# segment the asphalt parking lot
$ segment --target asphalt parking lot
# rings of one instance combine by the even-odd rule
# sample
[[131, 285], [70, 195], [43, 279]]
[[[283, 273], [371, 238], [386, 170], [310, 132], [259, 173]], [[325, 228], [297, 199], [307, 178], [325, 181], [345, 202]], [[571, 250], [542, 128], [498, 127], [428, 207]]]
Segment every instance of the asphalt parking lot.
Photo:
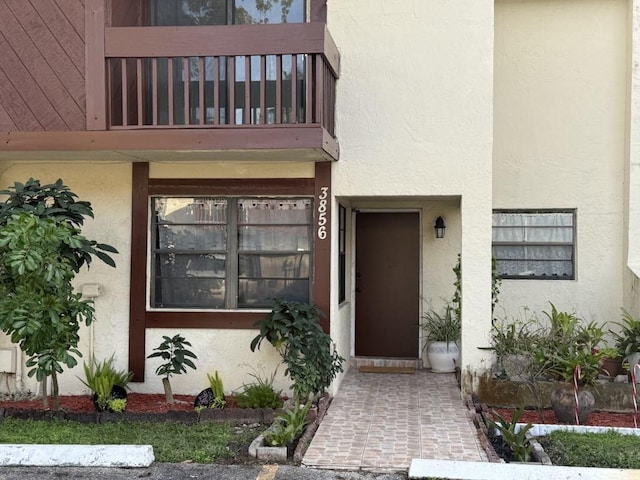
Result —
[[63, 467], [3, 467], [0, 471], [0, 479], [5, 480], [14, 479], [27, 480], [92, 479], [119, 480], [128, 479], [163, 480], [203, 479], [246, 480], [406, 480], [408, 476], [404, 473], [382, 473], [321, 470], [285, 465], [253, 465], [249, 466], [233, 465], [199, 464], [177, 464], [157, 463], [147, 468], [113, 468]]

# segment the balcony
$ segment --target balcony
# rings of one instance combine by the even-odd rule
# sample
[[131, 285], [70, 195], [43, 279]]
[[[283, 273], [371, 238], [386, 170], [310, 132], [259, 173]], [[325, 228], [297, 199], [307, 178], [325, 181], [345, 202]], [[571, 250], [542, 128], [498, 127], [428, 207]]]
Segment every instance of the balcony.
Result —
[[[336, 81], [338, 77], [340, 58], [336, 47], [324, 23], [300, 24], [162, 27], [107, 27], [102, 37], [87, 38], [88, 57], [87, 82], [87, 130], [107, 130], [119, 138], [121, 149], [148, 150], [150, 145], [157, 150], [206, 152], [210, 155], [220, 152], [274, 157], [315, 160], [334, 160], [339, 158], [334, 121]], [[102, 96], [106, 102], [91, 101]]]

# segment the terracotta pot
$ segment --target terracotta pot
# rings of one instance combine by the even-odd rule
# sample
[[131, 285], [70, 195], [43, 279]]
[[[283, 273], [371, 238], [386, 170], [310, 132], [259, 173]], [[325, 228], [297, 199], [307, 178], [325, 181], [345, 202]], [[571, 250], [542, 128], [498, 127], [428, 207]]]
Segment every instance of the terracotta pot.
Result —
[[[575, 424], [575, 412], [576, 406], [574, 389], [574, 385], [569, 383], [559, 383], [552, 391], [550, 399], [552, 408], [559, 423], [570, 424]], [[579, 424], [584, 425], [595, 406], [595, 399], [591, 391], [579, 387], [578, 394], [579, 420]]]

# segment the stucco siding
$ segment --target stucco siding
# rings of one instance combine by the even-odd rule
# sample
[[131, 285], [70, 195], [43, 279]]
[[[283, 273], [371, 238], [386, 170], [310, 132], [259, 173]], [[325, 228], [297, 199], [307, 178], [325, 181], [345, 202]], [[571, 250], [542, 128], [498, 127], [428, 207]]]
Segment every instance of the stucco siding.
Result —
[[493, 208], [510, 209], [539, 209], [552, 208], [577, 209], [576, 279], [572, 281], [504, 280], [497, 315], [515, 315], [520, 307], [526, 306], [536, 313], [549, 308], [549, 300], [562, 309], [574, 310], [587, 320], [604, 321], [617, 318], [623, 301], [624, 177], [626, 118], [627, 111], [628, 3], [623, 0], [554, 1], [496, 1], [493, 195]]
[[[83, 392], [84, 387], [76, 376], [83, 378], [82, 361], [87, 361], [93, 351], [97, 359], [101, 360], [115, 353], [117, 368], [126, 369], [128, 359], [127, 350], [128, 341], [130, 250], [131, 164], [109, 164], [98, 162], [49, 163], [37, 162], [7, 164], [0, 172], [0, 185], [4, 188], [11, 186], [15, 181], [23, 182], [32, 177], [44, 183], [55, 182], [59, 177], [82, 200], [91, 202], [95, 217], [86, 219], [82, 234], [88, 238], [114, 246], [120, 253], [113, 256], [117, 266], [114, 270], [96, 259], [88, 271], [85, 267], [75, 278], [75, 286], [80, 292], [83, 284], [96, 283], [102, 285], [102, 295], [95, 299], [96, 321], [90, 328], [82, 327], [80, 346], [83, 357], [77, 367], [63, 374], [60, 381], [61, 391], [66, 394]], [[26, 388], [33, 392], [37, 391], [38, 385], [21, 370], [16, 377], [18, 384], [24, 382]], [[10, 342], [5, 337], [0, 342], [0, 346], [7, 346]]]
[[629, 6], [629, 20], [630, 36], [628, 40], [631, 47], [631, 53], [628, 60], [629, 70], [629, 101], [628, 122], [629, 136], [627, 153], [628, 157], [625, 170], [628, 181], [625, 189], [626, 209], [625, 228], [626, 234], [625, 243], [628, 268], [625, 269], [625, 307], [635, 316], [640, 315], [640, 255], [640, 1], [632, 0]]
[[[451, 298], [453, 291], [453, 268], [458, 253], [462, 253], [464, 302], [463, 315], [463, 366], [481, 366], [485, 355], [475, 347], [485, 346], [490, 326], [490, 243], [493, 58], [493, 1], [400, 0], [392, 2], [364, 0], [331, 3], [328, 13], [328, 26], [341, 52], [341, 77], [338, 83], [336, 125], [340, 146], [340, 161], [334, 165], [334, 194], [348, 199], [356, 208], [417, 208], [422, 212], [423, 232], [422, 310]], [[446, 216], [447, 236], [438, 242], [433, 239], [433, 221], [439, 215]]]
[[[121, 252], [114, 256], [117, 266], [114, 270], [96, 259], [89, 270], [84, 269], [76, 277], [75, 284], [79, 292], [84, 284], [101, 284], [103, 293], [95, 299], [96, 320], [92, 327], [82, 327], [80, 346], [83, 357], [76, 368], [66, 371], [60, 378], [60, 389], [65, 394], [81, 394], [87, 390], [77, 377], [84, 378], [81, 364], [93, 355], [100, 361], [115, 353], [117, 368], [128, 369], [131, 211], [131, 163], [75, 162], [17, 162], [3, 166], [0, 172], [0, 184], [4, 188], [31, 177], [39, 179], [43, 183], [55, 182], [59, 177], [83, 200], [90, 201], [96, 218], [86, 220], [83, 233], [86, 237], [115, 246]], [[198, 370], [171, 378], [175, 393], [194, 395], [209, 385], [205, 374], [219, 370], [227, 391], [235, 390], [254, 380], [251, 375], [257, 373], [264, 377], [271, 376], [281, 359], [270, 345], [265, 344], [259, 352], [251, 353], [249, 345], [258, 330], [188, 329], [148, 329], [146, 335], [146, 352], [147, 356], [162, 340], [162, 335], [183, 334], [193, 345], [193, 350], [199, 358], [197, 362]], [[264, 165], [239, 163], [151, 164], [151, 176], [169, 178], [242, 178], [313, 177], [313, 164], [290, 163]], [[152, 359], [145, 362], [145, 382], [132, 384], [133, 391], [147, 393], [159, 393], [163, 391], [160, 379], [154, 372], [160, 362]], [[26, 376], [24, 369], [20, 364], [13, 386], [34, 392], [38, 391], [38, 384]], [[276, 387], [288, 392], [289, 382], [284, 376], [285, 367], [280, 366], [275, 383]], [[0, 348], [11, 344], [8, 338], [1, 336]]]

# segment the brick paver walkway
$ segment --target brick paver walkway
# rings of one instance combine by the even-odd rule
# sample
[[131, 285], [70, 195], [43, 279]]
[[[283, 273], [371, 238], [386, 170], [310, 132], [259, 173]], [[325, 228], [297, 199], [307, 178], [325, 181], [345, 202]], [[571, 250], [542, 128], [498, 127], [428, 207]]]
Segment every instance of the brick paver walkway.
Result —
[[344, 379], [303, 459], [303, 465], [319, 468], [390, 470], [407, 470], [413, 458], [446, 460], [487, 461], [487, 457], [479, 442], [476, 431], [464, 406], [453, 374], [435, 374], [425, 370], [419, 370], [414, 374], [393, 374], [361, 373], [352, 368]]

